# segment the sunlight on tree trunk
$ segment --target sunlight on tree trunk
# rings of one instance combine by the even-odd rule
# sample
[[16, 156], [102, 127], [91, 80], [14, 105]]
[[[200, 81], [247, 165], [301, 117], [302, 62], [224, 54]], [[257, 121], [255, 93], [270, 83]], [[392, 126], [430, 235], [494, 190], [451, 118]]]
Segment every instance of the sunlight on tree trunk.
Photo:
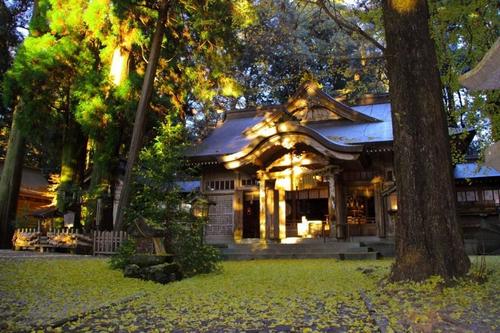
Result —
[[429, 14], [426, 0], [407, 1], [385, 0], [383, 4], [384, 24], [387, 44], [386, 53], [390, 85], [394, 138], [394, 162], [398, 192], [398, 210], [399, 218], [396, 227], [396, 262], [392, 270], [392, 280], [422, 280], [432, 275], [439, 275], [447, 280], [465, 275], [470, 265], [469, 260], [465, 253], [463, 240], [457, 220], [456, 201], [446, 114], [443, 105], [442, 92], [434, 44], [429, 32]]
[[[87, 222], [88, 227], [95, 221], [100, 230], [109, 230], [113, 229], [113, 207], [115, 192], [114, 194], [116, 176], [114, 173], [119, 155], [120, 137], [120, 128], [109, 128], [99, 137], [94, 139], [94, 158], [92, 168], [89, 198], [87, 206], [88, 209]], [[114, 85], [118, 86], [124, 82], [129, 76], [129, 61], [131, 45], [120, 45], [115, 48], [112, 56], [109, 76]], [[101, 204], [102, 214], [97, 215], [97, 201], [101, 198]], [[99, 221], [95, 220], [98, 218], [102, 219]]]
[[114, 52], [112, 57], [110, 75], [113, 83], [117, 86], [121, 84], [128, 76], [129, 62], [130, 51], [126, 50], [122, 50], [122, 47], [117, 47]]

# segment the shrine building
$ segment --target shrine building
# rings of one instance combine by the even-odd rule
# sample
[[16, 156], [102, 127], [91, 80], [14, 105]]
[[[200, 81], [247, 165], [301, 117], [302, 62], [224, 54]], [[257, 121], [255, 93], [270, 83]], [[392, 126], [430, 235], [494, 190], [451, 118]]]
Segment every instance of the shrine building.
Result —
[[[262, 242], [289, 242], [304, 238], [330, 237], [340, 239], [367, 236], [383, 238], [392, 237], [397, 219], [397, 189], [394, 178], [393, 163], [391, 106], [387, 99], [371, 98], [356, 106], [349, 106], [331, 97], [313, 83], [305, 83], [286, 104], [258, 107], [253, 109], [228, 112], [224, 121], [207, 137], [188, 152], [189, 160], [201, 168], [201, 192], [213, 203], [209, 209], [209, 221], [205, 231], [207, 241], [214, 243], [240, 242], [246, 239], [258, 239]], [[479, 175], [465, 163], [455, 172], [459, 186], [458, 201], [467, 204], [469, 198], [479, 201], [488, 201], [493, 208], [490, 215], [499, 217], [495, 209], [499, 204], [500, 174], [497, 170], [483, 169]], [[464, 179], [471, 176], [480, 181], [472, 190]], [[466, 139], [468, 145], [473, 135]]]

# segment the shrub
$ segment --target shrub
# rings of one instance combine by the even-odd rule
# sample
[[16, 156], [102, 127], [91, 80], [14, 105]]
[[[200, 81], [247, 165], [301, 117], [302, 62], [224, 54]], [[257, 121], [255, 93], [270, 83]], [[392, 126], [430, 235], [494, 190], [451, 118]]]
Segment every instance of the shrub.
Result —
[[136, 252], [136, 245], [134, 241], [129, 239], [124, 241], [120, 246], [115, 254], [113, 254], [111, 258], [110, 263], [111, 268], [116, 269], [124, 269], [128, 265], [130, 261], [130, 257]]
[[207, 273], [218, 269], [219, 255], [218, 250], [203, 243], [203, 227], [206, 222], [180, 209], [183, 200], [179, 192], [176, 182], [190, 171], [183, 158], [186, 141], [187, 133], [182, 124], [176, 124], [168, 121], [157, 129], [157, 136], [153, 142], [141, 151], [139, 162], [134, 172], [136, 181], [133, 183], [130, 206], [127, 210], [128, 223], [134, 223], [139, 219], [143, 220], [155, 229], [165, 230], [165, 245], [167, 253], [172, 253], [175, 257], [175, 262], [179, 265], [184, 276], [191, 276], [201, 273]]
[[219, 250], [209, 245], [203, 243], [203, 228], [206, 220], [186, 214], [183, 215], [182, 222], [175, 222], [168, 228], [173, 236], [172, 243], [172, 249], [175, 254], [175, 260], [179, 265], [183, 274], [187, 277], [199, 274], [209, 273], [220, 269], [220, 257]]

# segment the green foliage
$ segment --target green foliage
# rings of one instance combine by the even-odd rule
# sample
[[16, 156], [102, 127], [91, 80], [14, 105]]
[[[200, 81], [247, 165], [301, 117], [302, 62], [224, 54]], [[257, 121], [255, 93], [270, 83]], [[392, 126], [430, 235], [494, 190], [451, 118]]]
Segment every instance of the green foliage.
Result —
[[148, 223], [156, 228], [165, 230], [167, 252], [174, 253], [176, 262], [178, 262], [185, 276], [190, 276], [201, 273], [207, 273], [217, 269], [219, 258], [217, 250], [209, 246], [203, 244], [203, 226], [205, 221], [181, 210], [180, 205], [182, 201], [176, 183], [187, 171], [183, 162], [183, 153], [185, 146], [186, 132], [182, 124], [174, 124], [170, 122], [160, 126], [156, 139], [141, 151], [140, 158], [135, 174], [137, 180], [133, 186], [133, 195], [127, 215], [128, 224], [137, 219], [143, 219]]
[[177, 221], [169, 225], [168, 232], [172, 234], [172, 247], [175, 254], [175, 261], [179, 264], [184, 275], [188, 277], [200, 274], [204, 274], [216, 271], [220, 271], [221, 267], [219, 263], [220, 261], [220, 255], [218, 249], [204, 243], [204, 227], [207, 221], [202, 218], [197, 218], [189, 214], [184, 214], [184, 218], [180, 218], [182, 222]]
[[127, 239], [121, 244], [116, 253], [112, 255], [109, 263], [111, 268], [116, 269], [124, 269], [126, 265], [128, 265], [130, 261], [130, 257], [135, 254], [136, 250], [136, 245], [134, 241], [130, 239]]
[[[21, 34], [18, 30], [18, 27], [27, 27], [26, 17], [25, 17], [31, 1], [25, 0], [6, 1], [2, 0], [0, 3], [0, 21], [2, 24], [0, 25], [0, 128], [7, 126], [11, 117], [12, 110], [4, 107], [2, 102], [3, 89], [1, 82], [3, 82], [5, 72], [8, 70], [12, 63], [14, 53], [23, 38]], [[4, 157], [5, 152], [1, 144], [7, 140], [0, 136], [0, 157]]]
[[[500, 123], [498, 123], [498, 104], [500, 100], [500, 93], [496, 91], [489, 91], [471, 92], [461, 86], [458, 80], [460, 75], [472, 69], [482, 58], [495, 41], [500, 33], [500, 27], [498, 17], [498, 9], [496, 4], [487, 0], [479, 0], [465, 1], [453, 0], [449, 1], [431, 1], [432, 16], [430, 25], [435, 43], [440, 66], [441, 80], [444, 87], [443, 92], [446, 106], [449, 116], [450, 126], [456, 126], [464, 128], [473, 128], [477, 129], [479, 140], [484, 142], [491, 138], [495, 141], [500, 139]], [[487, 116], [491, 122], [492, 134], [484, 129], [489, 127]]]
[[158, 133], [155, 139], [146, 147], [141, 151], [139, 163], [135, 171], [136, 180], [133, 185], [133, 198], [127, 211], [127, 218], [130, 223], [138, 219], [144, 219], [149, 223], [157, 227], [166, 228], [170, 222], [175, 220], [179, 212], [179, 207], [181, 200], [176, 183], [175, 182], [182, 174], [184, 160], [183, 155], [183, 150], [185, 147], [186, 132], [182, 124], [174, 124], [170, 122], [164, 124], [158, 129]]
[[[302, 77], [306, 73], [322, 84], [325, 90], [333, 95], [347, 95], [352, 103], [358, 97], [366, 93], [379, 93], [387, 91], [387, 80], [384, 74], [384, 64], [380, 51], [354, 34], [347, 34], [341, 29], [316, 5], [307, 1], [277, 1], [267, 0], [254, 3], [256, 15], [255, 23], [242, 29], [237, 38], [241, 44], [241, 51], [238, 55], [235, 75], [245, 91], [245, 98], [240, 100], [239, 107], [285, 102], [296, 90]], [[355, 12], [351, 7], [335, 2], [335, 7], [349, 20], [358, 24], [363, 24], [363, 28], [370, 33], [377, 28], [373, 35], [381, 35], [380, 26], [373, 22], [381, 13], [375, 8], [371, 8], [365, 12]]]

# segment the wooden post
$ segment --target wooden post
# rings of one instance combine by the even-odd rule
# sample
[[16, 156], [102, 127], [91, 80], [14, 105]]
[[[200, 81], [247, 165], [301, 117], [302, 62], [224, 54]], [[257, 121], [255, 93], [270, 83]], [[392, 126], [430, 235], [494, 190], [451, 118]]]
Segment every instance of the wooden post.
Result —
[[383, 207], [383, 200], [381, 192], [382, 186], [382, 179], [377, 179], [377, 181], [373, 183], [374, 189], [375, 220], [377, 227], [377, 237], [385, 237], [385, 218], [384, 220], [385, 215]]
[[286, 194], [285, 190], [281, 188], [281, 189], [278, 190], [279, 201], [278, 206], [279, 204], [279, 212], [278, 216], [279, 222], [279, 239], [282, 240], [286, 238]]
[[96, 236], [96, 232], [95, 229], [92, 233], [93, 247], [92, 246], [93, 256], [97, 255], [96, 254], [96, 240], [97, 234]]
[[335, 176], [332, 174], [328, 176], [329, 189], [328, 198], [328, 219], [327, 223], [329, 224], [330, 233], [330, 237], [334, 237], [334, 221], [335, 219], [338, 224], [338, 220], [334, 217], [336, 217], [336, 201], [335, 203], [336, 198], [335, 191], [336, 191], [335, 187]]
[[263, 177], [262, 176], [259, 182], [259, 208], [260, 212], [259, 216], [260, 232], [260, 238], [261, 242], [265, 242], [266, 240], [266, 195], [265, 178]]
[[274, 189], [270, 188], [266, 188], [266, 233], [268, 236], [268, 238], [274, 238], [275, 233], [274, 232], [274, 217], [275, 213], [274, 208]]
[[102, 217], [102, 200], [100, 197], [98, 200], [97, 198], [96, 213], [96, 230], [100, 230], [101, 221]]
[[336, 224], [338, 227], [336, 234], [337, 238], [347, 238], [347, 230], [345, 214], [345, 205], [342, 184], [339, 174], [334, 175], [335, 187], [335, 212]]
[[274, 238], [278, 240], [280, 239], [280, 235], [279, 214], [279, 191], [277, 190], [273, 190], [273, 211], [274, 211], [272, 224], [273, 223]]
[[233, 197], [233, 219], [234, 223], [233, 236], [235, 242], [240, 242], [243, 237], [243, 203], [244, 199], [243, 194], [244, 196], [243, 190], [235, 190]]

